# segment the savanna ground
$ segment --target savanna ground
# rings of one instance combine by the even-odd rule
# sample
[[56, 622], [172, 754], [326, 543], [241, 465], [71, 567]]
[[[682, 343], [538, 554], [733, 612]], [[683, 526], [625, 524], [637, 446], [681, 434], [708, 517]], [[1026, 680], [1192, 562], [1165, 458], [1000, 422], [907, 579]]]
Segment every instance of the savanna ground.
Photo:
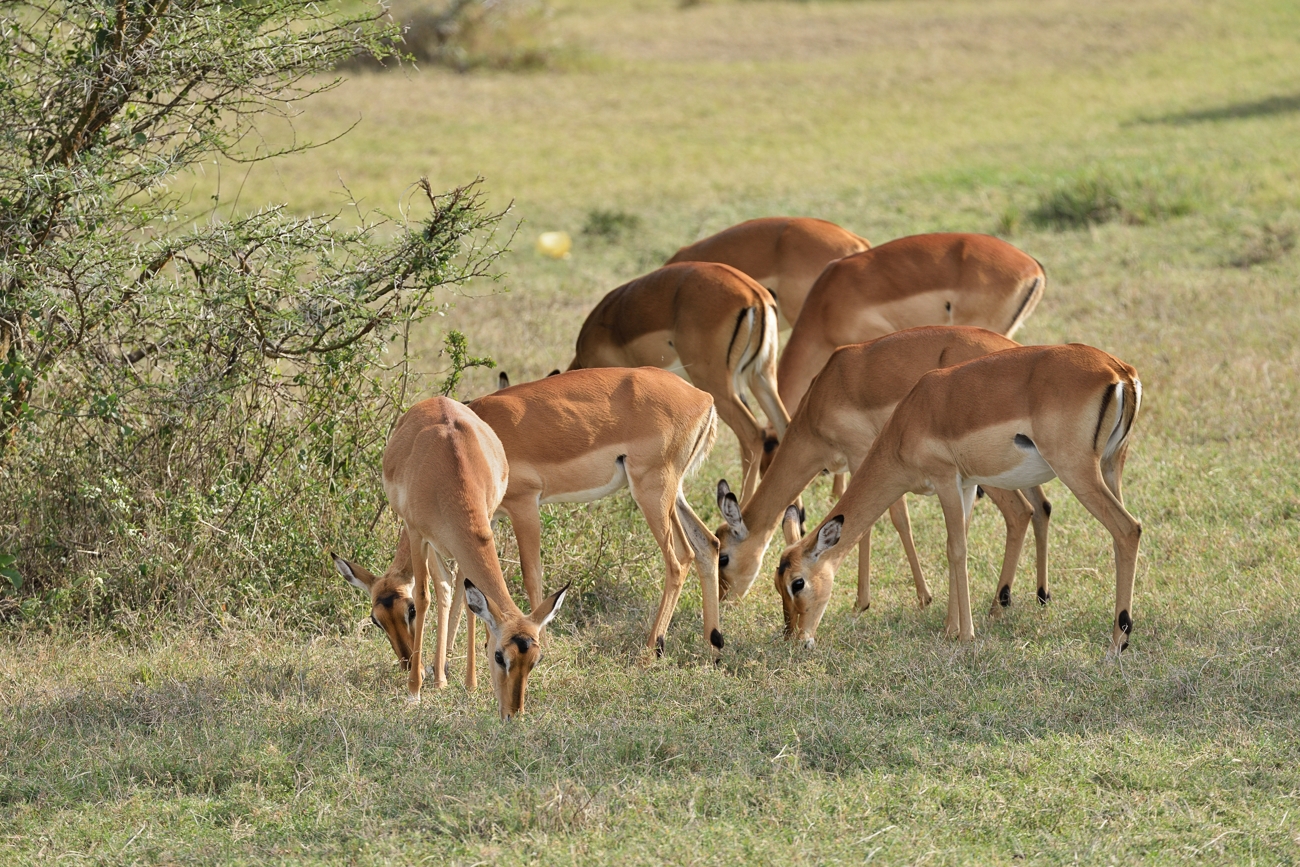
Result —
[[[855, 561], [848, 560], [812, 653], [787, 646], [766, 574], [743, 603], [724, 609], [724, 665], [706, 665], [697, 584], [683, 595], [663, 660], [645, 663], [641, 645], [661, 584], [659, 556], [626, 494], [588, 507], [547, 507], [546, 586], [575, 582], [531, 686], [527, 717], [502, 726], [489, 690], [446, 689], [408, 707], [386, 641], [366, 625], [367, 604], [328, 569], [285, 579], [340, 586], [336, 629], [307, 633], [284, 611], [240, 621], [213, 615], [199, 632], [144, 618], [112, 627], [12, 628], [0, 643], [0, 862], [143, 862], [778, 863], [1293, 863], [1300, 859], [1300, 603], [1299, 374], [1300, 8], [1289, 2], [986, 2], [671, 3], [557, 1], [546, 32], [561, 44], [559, 68], [521, 73], [363, 72], [309, 105], [295, 133], [322, 142], [356, 122], [340, 141], [251, 174], [222, 166], [220, 198], [338, 210], [351, 198], [391, 208], [418, 175], [444, 189], [482, 175], [493, 200], [523, 222], [497, 284], [470, 285], [441, 322], [459, 328], [519, 381], [567, 364], [581, 317], [602, 293], [660, 263], [680, 245], [750, 216], [791, 213], [828, 217], [875, 241], [935, 229], [998, 232], [1038, 258], [1050, 274], [1046, 297], [1017, 338], [1028, 343], [1084, 340], [1137, 366], [1146, 390], [1124, 483], [1128, 506], [1144, 523], [1132, 644], [1119, 664], [1103, 660], [1114, 598], [1111, 540], [1059, 483], [1052, 483], [1052, 605], [1034, 605], [1028, 554], [1006, 618], [979, 622], [974, 644], [944, 640], [943, 527], [936, 503], [912, 499], [918, 546], [937, 604], [918, 612], [902, 552], [887, 521], [876, 533], [876, 604], [864, 617], [849, 616]], [[990, 598], [1004, 534], [995, 510], [981, 505], [972, 526], [972, 592], [982, 611]], [[715, 480], [739, 474], [735, 441], [725, 432], [688, 494], [711, 526]], [[551, 228], [575, 236], [572, 258], [554, 262], [532, 253], [532, 237]], [[441, 335], [431, 328], [412, 347], [417, 366], [438, 370]], [[475, 371], [462, 394], [487, 391], [492, 375]], [[809, 497], [818, 518], [830, 502], [824, 480]], [[217, 188], [213, 170], [193, 183], [200, 198]], [[1070, 218], [1099, 201], [1091, 225]]]

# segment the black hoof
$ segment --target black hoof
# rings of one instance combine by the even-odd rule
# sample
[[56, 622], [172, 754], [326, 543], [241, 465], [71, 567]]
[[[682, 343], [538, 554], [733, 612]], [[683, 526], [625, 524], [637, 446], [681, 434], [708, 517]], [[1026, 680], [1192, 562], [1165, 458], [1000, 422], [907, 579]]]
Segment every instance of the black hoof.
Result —
[[665, 637], [661, 635], [656, 638], [656, 657], [661, 658], [665, 655]]
[[1009, 586], [1005, 585], [999, 590], [998, 597], [999, 604], [1004, 608], [1009, 607], [1011, 603]]
[[1038, 601], [1040, 605], [1046, 605], [1051, 599], [1051, 595], [1045, 589], [1040, 587], [1037, 592]]

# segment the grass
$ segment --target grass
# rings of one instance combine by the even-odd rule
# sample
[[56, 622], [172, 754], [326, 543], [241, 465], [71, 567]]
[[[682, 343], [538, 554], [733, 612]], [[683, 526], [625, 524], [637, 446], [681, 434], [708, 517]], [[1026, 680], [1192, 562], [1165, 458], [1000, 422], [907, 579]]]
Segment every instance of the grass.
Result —
[[[1037, 608], [1026, 561], [1005, 620], [979, 623], [969, 647], [943, 640], [943, 529], [936, 503], [912, 499], [918, 548], [938, 601], [918, 613], [901, 549], [887, 523], [876, 532], [877, 604], [859, 620], [849, 617], [854, 562], [846, 563], [814, 653], [786, 646], [767, 579], [723, 615], [728, 645], [719, 671], [704, 665], [698, 592], [687, 586], [662, 661], [645, 664], [640, 650], [661, 582], [657, 553], [626, 495], [586, 507], [547, 507], [546, 585], [575, 580], [519, 725], [498, 724], [488, 689], [431, 694], [414, 710], [397, 700], [401, 683], [358, 595], [338, 611], [338, 628], [307, 630], [291, 611], [173, 626], [144, 615], [102, 628], [13, 629], [0, 636], [0, 858], [5, 863], [341, 862], [642, 863], [1113, 863], [1296, 863], [1300, 849], [1300, 746], [1294, 734], [1300, 670], [1300, 364], [1294, 142], [1300, 138], [1298, 11], [1288, 2], [1043, 2], [703, 3], [556, 3], [551, 32], [583, 53], [572, 69], [521, 74], [361, 73], [307, 106], [295, 133], [322, 142], [358, 119], [354, 132], [309, 154], [236, 177], [222, 166], [220, 196], [243, 206], [284, 199], [301, 209], [340, 208], [347, 197], [390, 208], [421, 173], [443, 188], [479, 175], [523, 225], [499, 283], [469, 287], [444, 320], [523, 381], [568, 363], [579, 323], [600, 294], [660, 263], [680, 245], [749, 216], [797, 212], [830, 218], [878, 242], [920, 230], [1004, 231], [1048, 268], [1048, 292], [1018, 338], [1033, 343], [1079, 340], [1110, 350], [1140, 369], [1146, 393], [1124, 485], [1128, 506], [1144, 523], [1132, 646], [1119, 665], [1103, 662], [1113, 595], [1113, 562], [1107, 534], [1053, 482], [1052, 606]], [[1122, 202], [1144, 183], [1193, 205], [1110, 222], [1014, 220], [1085, 178], [1109, 177]], [[1001, 523], [982, 505], [971, 529], [974, 598], [987, 605], [1001, 553]], [[738, 475], [737, 445], [725, 434], [688, 494], [713, 525], [712, 484]], [[574, 236], [571, 259], [548, 261], [532, 252], [532, 238], [553, 228]], [[439, 327], [418, 336], [419, 365], [438, 368]], [[212, 172], [183, 180], [201, 202], [217, 188]], [[496, 372], [471, 371], [464, 394], [487, 391]], [[807, 499], [818, 516], [830, 502], [824, 479]], [[320, 573], [292, 580], [338, 582], [323, 557]]]

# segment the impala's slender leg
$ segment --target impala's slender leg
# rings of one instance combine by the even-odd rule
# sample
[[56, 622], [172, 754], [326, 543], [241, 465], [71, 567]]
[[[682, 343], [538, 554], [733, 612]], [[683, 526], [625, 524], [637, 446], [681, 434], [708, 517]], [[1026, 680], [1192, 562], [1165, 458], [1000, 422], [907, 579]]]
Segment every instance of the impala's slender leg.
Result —
[[419, 702], [423, 680], [422, 647], [426, 616], [429, 603], [429, 572], [427, 560], [433, 549], [421, 538], [412, 533], [412, 563], [414, 575], [413, 599], [416, 609], [413, 647], [410, 660], [410, 670], [408, 678], [408, 700]]
[[465, 591], [463, 578], [458, 563], [449, 616], [449, 627], [447, 647], [448, 653], [452, 652], [458, 632], [462, 609], [465, 609], [467, 630], [467, 665], [465, 677], [465, 686], [468, 691], [476, 689], [475, 644], [475, 636], [476, 618], [472, 611], [465, 607]]
[[1035, 539], [1036, 558], [1037, 596], [1040, 605], [1046, 605], [1051, 597], [1048, 585], [1048, 534], [1051, 511], [1051, 504], [1040, 485], [1022, 491], [1034, 509], [1032, 521]]
[[831, 496], [834, 501], [838, 501], [843, 495], [847, 487], [848, 481], [848, 473], [836, 473], [833, 477]]
[[991, 488], [984, 488], [985, 493], [1001, 512], [1006, 524], [1006, 542], [1000, 577], [994, 597], [989, 610], [989, 617], [1000, 617], [1003, 609], [1011, 605], [1011, 589], [1028, 530], [1035, 510], [1028, 500], [1020, 491]]
[[1069, 465], [1059, 467], [1054, 463], [1058, 476], [1092, 515], [1104, 525], [1113, 537], [1116, 563], [1116, 598], [1112, 642], [1107, 655], [1115, 656], [1127, 647], [1133, 624], [1132, 611], [1132, 599], [1137, 556], [1142, 526], [1125, 508], [1104, 479], [1102, 470], [1095, 459], [1086, 466]]
[[854, 612], [859, 613], [865, 612], [870, 608], [871, 602], [870, 586], [871, 582], [871, 544], [872, 528], [868, 527], [858, 545], [858, 570], [857, 589]]
[[900, 498], [889, 508], [890, 517], [904, 547], [914, 581], [920, 607], [925, 608], [931, 603], [932, 597], [928, 584], [921, 569], [910, 527], [910, 517], [905, 496]]
[[666, 633], [683, 586], [685, 565], [679, 560], [677, 550], [679, 545], [687, 550], [683, 551], [689, 559], [690, 551], [683, 539], [675, 537], [673, 506], [675, 484], [670, 488], [665, 482], [665, 468], [661, 466], [644, 475], [637, 472], [636, 462], [629, 458], [624, 464], [628, 474], [629, 488], [662, 552], [665, 564], [665, 579], [659, 607], [646, 642], [659, 656], [663, 656]]
[[467, 627], [467, 648], [466, 663], [465, 688], [470, 691], [475, 690], [477, 685], [476, 668], [476, 617], [472, 611], [467, 611], [466, 623]]
[[953, 484], [936, 485], [936, 491], [943, 510], [947, 532], [947, 553], [949, 564], [949, 600], [946, 632], [949, 637], [972, 640], [974, 636], [970, 604], [967, 568], [966, 517], [968, 513], [967, 502], [973, 502], [973, 488], [969, 496], [954, 480]]
[[433, 668], [435, 688], [443, 688], [447, 685], [448, 674], [449, 618], [455, 578], [440, 554], [434, 549], [429, 557], [434, 561], [435, 568], [431, 577], [435, 578], [434, 589], [436, 609], [436, 624], [437, 630]]
[[713, 649], [712, 653], [715, 661], [719, 658], [724, 642], [720, 626], [718, 570], [717, 565], [720, 545], [717, 539], [693, 510], [679, 487], [675, 503], [675, 520], [682, 533], [683, 540], [694, 553], [694, 562], [700, 578], [702, 595], [702, 615], [705, 638]]
[[510, 518], [516, 538], [525, 593], [528, 599], [530, 610], [534, 610], [542, 603], [541, 524], [539, 500], [536, 491], [529, 491], [505, 501], [502, 506]]

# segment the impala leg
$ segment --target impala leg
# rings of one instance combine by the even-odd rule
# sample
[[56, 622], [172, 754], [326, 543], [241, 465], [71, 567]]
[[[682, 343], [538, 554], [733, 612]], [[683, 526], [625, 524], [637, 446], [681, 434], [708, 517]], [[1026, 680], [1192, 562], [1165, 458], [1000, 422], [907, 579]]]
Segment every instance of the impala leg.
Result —
[[904, 547], [914, 581], [920, 608], [926, 608], [932, 602], [932, 596], [926, 580], [921, 569], [911, 530], [909, 513], [905, 496], [899, 498], [890, 508], [890, 517]]
[[[682, 539], [674, 539], [673, 497], [660, 474], [634, 477], [634, 469], [630, 459], [625, 461], [625, 467], [628, 471], [629, 488], [661, 550], [665, 564], [665, 580], [660, 603], [646, 643], [659, 657], [664, 654], [666, 632], [669, 625], [684, 583], [684, 566], [678, 557], [677, 549], [679, 545], [684, 549], [683, 553], [690, 557], [690, 551]], [[713, 597], [717, 598], [716, 583]]]
[[1006, 525], [1006, 541], [1001, 571], [997, 588], [989, 612], [990, 617], [1000, 617], [1004, 609], [1011, 605], [1011, 589], [1030, 524], [1034, 515], [1034, 508], [1020, 491], [991, 488], [984, 488], [985, 493], [1001, 512]]
[[434, 686], [440, 689], [446, 686], [448, 677], [449, 620], [455, 577], [437, 552], [433, 552], [431, 559], [436, 567], [433, 571], [436, 611], [436, 625], [437, 631], [433, 666]]
[[1123, 501], [1121, 489], [1121, 480], [1129, 444], [1125, 442], [1110, 459], [1101, 461], [1101, 471], [1107, 486], [1112, 492], [1118, 502], [1122, 505]]
[[1023, 491], [1035, 511], [1032, 520], [1035, 539], [1036, 559], [1037, 596], [1040, 605], [1046, 605], [1051, 599], [1048, 583], [1048, 533], [1052, 506], [1040, 485]]
[[720, 626], [718, 575], [717, 565], [720, 545], [717, 539], [693, 510], [679, 487], [674, 506], [674, 522], [682, 540], [693, 555], [694, 563], [700, 579], [702, 595], [702, 615], [705, 640], [712, 647], [712, 655], [715, 662], [719, 660], [724, 641]]
[[967, 567], [966, 518], [968, 513], [967, 502], [973, 502], [973, 488], [968, 498], [965, 491], [956, 485], [938, 486], [937, 494], [943, 510], [947, 532], [947, 553], [949, 564], [949, 603], [946, 630], [949, 637], [973, 641], [974, 635], [970, 605]]
[[465, 591], [463, 579], [458, 565], [454, 586], [449, 617], [449, 637], [447, 646], [448, 654], [452, 652], [459, 628], [462, 608], [466, 614], [467, 636], [467, 656], [465, 680], [466, 690], [474, 690], [476, 686], [476, 675], [475, 658], [476, 654], [475, 637], [476, 617], [465, 605]]
[[843, 495], [847, 488], [848, 478], [848, 473], [836, 473], [833, 477], [831, 496], [834, 501], [838, 501]]
[[866, 611], [870, 608], [871, 602], [870, 586], [871, 582], [871, 542], [872, 528], [868, 527], [858, 544], [858, 566], [857, 593], [854, 608], [854, 613], [861, 613]]
[[539, 499], [537, 493], [530, 493], [502, 504], [510, 519], [516, 538], [525, 593], [528, 599], [530, 610], [535, 610], [542, 601], [541, 523]]
[[1113, 537], [1116, 563], [1116, 597], [1112, 639], [1107, 655], [1116, 656], [1127, 647], [1133, 625], [1132, 601], [1137, 555], [1141, 533], [1141, 524], [1125, 508], [1104, 480], [1101, 468], [1098, 463], [1094, 462], [1086, 467], [1058, 469], [1058, 477], [1066, 484], [1088, 511], [1104, 525]]
[[414, 639], [410, 662], [410, 669], [408, 679], [408, 701], [419, 702], [423, 679], [422, 648], [426, 616], [429, 603], [429, 572], [427, 559], [432, 549], [421, 539], [417, 537], [412, 540], [412, 562], [414, 577], [413, 600], [416, 607], [416, 614], [414, 628]]
[[697, 382], [696, 386], [713, 395], [718, 417], [732, 429], [740, 443], [743, 475], [740, 501], [743, 507], [758, 487], [761, 475], [761, 463], [763, 451], [763, 433], [754, 416], [735, 393], [731, 391], [729, 382], [725, 391], [712, 390]]

